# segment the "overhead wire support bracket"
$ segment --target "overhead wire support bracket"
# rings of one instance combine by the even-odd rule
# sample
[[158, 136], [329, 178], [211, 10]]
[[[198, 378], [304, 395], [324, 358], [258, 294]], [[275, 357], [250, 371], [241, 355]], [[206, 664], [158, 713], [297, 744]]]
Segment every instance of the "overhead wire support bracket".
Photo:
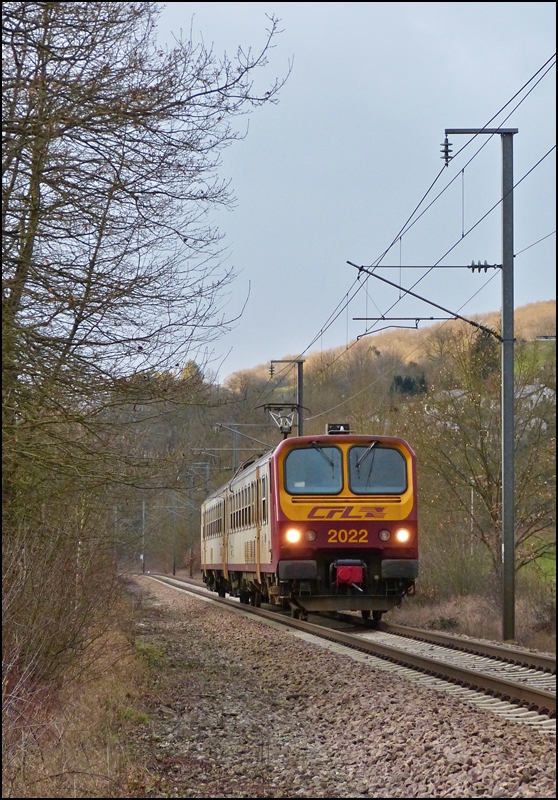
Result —
[[498, 341], [503, 342], [502, 337], [490, 328], [460, 315], [417, 294], [401, 286], [378, 275], [373, 271], [368, 268], [354, 264], [353, 262], [347, 261], [349, 265], [354, 267], [359, 270], [359, 274], [363, 272], [391, 286], [432, 306], [437, 308], [455, 319], [459, 319], [495, 337]]
[[[354, 317], [352, 321], [372, 321], [376, 322], [383, 321], [414, 321], [414, 328], [417, 329], [421, 321], [438, 321], [456, 319], [456, 316], [444, 317], [388, 317], [382, 316], [380, 317]], [[411, 326], [388, 326], [391, 327], [402, 327], [408, 329], [412, 329]]]
[[383, 317], [361, 317], [353, 318], [354, 321], [371, 321], [375, 322], [384, 321], [414, 321], [414, 326], [406, 325], [390, 325], [380, 328], [375, 328], [374, 330], [357, 336], [357, 341], [364, 337], [373, 333], [377, 333], [387, 329], [394, 328], [412, 330], [416, 330], [419, 326], [419, 322], [423, 321], [444, 320], [455, 319], [455, 316], [447, 317]]
[[398, 328], [398, 329], [415, 330], [419, 328], [419, 322], [423, 321], [444, 320], [456, 319], [456, 316], [444, 317], [383, 317], [357, 317], [352, 319], [355, 321], [372, 321], [376, 322], [381, 321], [413, 321], [415, 322], [414, 326], [406, 325], [390, 325], [380, 328], [375, 328], [374, 330], [357, 336], [357, 341], [368, 335], [378, 333], [384, 330]]
[[[480, 262], [474, 263], [467, 265], [439, 265], [438, 268], [449, 269], [470, 269], [475, 271], [475, 269], [487, 271], [489, 269], [502, 269], [502, 264], [487, 264], [485, 261], [481, 266]], [[381, 264], [373, 268], [376, 269], [431, 269], [432, 265], [387, 265]], [[352, 262], [346, 262], [350, 264]]]

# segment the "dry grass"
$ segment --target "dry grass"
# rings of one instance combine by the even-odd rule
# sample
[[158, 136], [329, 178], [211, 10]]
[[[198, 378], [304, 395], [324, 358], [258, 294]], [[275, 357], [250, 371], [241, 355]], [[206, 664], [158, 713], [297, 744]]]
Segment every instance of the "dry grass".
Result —
[[[417, 627], [434, 629], [469, 636], [474, 638], [501, 641], [502, 631], [502, 610], [495, 601], [479, 596], [459, 596], [433, 603], [417, 602], [410, 598], [404, 601], [401, 607], [392, 611], [386, 621]], [[556, 653], [556, 634], [553, 622], [549, 617], [549, 609], [543, 609], [529, 596], [516, 598], [516, 634], [515, 643], [526, 648], [549, 653]]]
[[3, 761], [2, 796], [7, 798], [70, 797], [126, 797], [125, 785], [134, 757], [127, 751], [124, 736], [128, 725], [148, 720], [142, 713], [142, 696], [144, 692], [145, 668], [142, 660], [123, 631], [113, 630], [96, 640], [94, 653], [87, 653], [87, 667], [82, 676], [57, 692], [45, 691], [25, 698], [19, 707], [24, 710], [16, 719], [12, 710], [3, 714]]

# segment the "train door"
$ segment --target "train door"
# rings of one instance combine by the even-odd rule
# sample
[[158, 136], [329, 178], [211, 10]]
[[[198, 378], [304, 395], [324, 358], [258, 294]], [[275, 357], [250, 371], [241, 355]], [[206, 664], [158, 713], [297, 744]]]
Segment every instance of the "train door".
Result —
[[228, 553], [229, 531], [233, 512], [232, 503], [233, 498], [229, 487], [226, 487], [224, 494], [224, 514], [222, 538], [222, 564], [223, 578], [228, 581]]
[[261, 534], [262, 530], [259, 498], [260, 492], [260, 470], [257, 466], [255, 484], [252, 484], [251, 491], [251, 503], [254, 510], [256, 531], [256, 577], [259, 584], [261, 584]]
[[207, 566], [206, 543], [206, 538], [207, 534], [205, 522], [206, 516], [206, 510], [202, 508], [200, 516], [201, 537], [202, 555], [202, 563], [203, 573], [204, 577], [207, 577]]

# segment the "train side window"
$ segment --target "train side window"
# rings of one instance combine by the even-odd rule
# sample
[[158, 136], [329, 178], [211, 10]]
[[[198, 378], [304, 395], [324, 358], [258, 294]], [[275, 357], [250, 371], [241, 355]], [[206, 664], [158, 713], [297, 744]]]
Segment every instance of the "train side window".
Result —
[[360, 445], [352, 447], [349, 451], [349, 485], [352, 492], [356, 494], [403, 494], [407, 488], [407, 473], [405, 457], [398, 449], [378, 446], [372, 448]]

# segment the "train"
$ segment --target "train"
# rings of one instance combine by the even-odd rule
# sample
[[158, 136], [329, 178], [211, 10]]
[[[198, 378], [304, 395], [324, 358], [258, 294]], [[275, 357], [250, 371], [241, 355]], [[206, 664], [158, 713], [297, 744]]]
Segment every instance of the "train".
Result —
[[400, 604], [405, 596], [414, 594], [419, 568], [416, 457], [409, 444], [401, 438], [340, 432], [343, 426], [330, 425], [324, 434], [286, 437], [270, 451], [245, 461], [226, 484], [210, 494], [201, 505], [201, 557], [204, 583], [210, 591], [239, 598], [241, 603], [260, 606], [262, 602], [284, 606], [294, 618], [307, 619], [309, 613], [352, 611], [379, 622], [384, 614]]

